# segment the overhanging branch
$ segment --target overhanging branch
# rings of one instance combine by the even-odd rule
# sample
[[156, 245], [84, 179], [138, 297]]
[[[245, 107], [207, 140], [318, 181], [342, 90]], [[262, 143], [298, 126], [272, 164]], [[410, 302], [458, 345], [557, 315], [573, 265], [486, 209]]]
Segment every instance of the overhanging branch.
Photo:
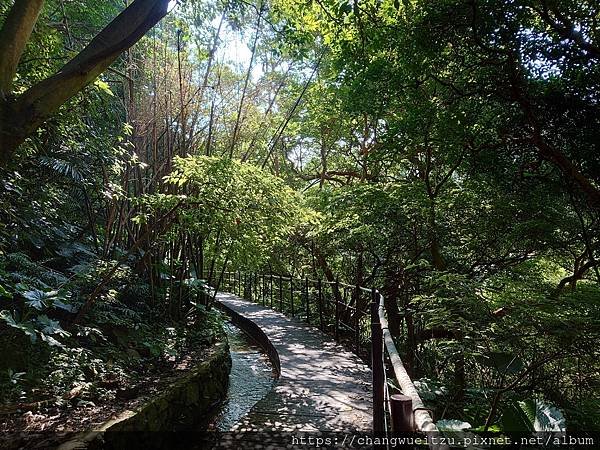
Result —
[[132, 46], [168, 12], [169, 0], [136, 0], [109, 24], [76, 56], [57, 73], [33, 86], [10, 104], [5, 104], [2, 113], [5, 123], [0, 130], [0, 161], [5, 163], [12, 155], [18, 146], [69, 99], [79, 92], [112, 64], [121, 53]]
[[0, 99], [4, 99], [10, 93], [18, 64], [43, 6], [45, 0], [16, 0], [8, 15], [0, 32]]

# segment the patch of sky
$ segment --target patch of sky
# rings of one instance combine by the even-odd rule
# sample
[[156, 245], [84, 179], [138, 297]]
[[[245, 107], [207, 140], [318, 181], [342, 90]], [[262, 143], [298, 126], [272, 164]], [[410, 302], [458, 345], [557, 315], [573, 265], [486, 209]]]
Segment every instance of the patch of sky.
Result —
[[546, 80], [552, 78], [559, 77], [562, 73], [561, 67], [565, 57], [553, 58], [550, 56], [552, 47], [556, 45], [552, 38], [546, 33], [531, 29], [524, 29], [519, 33], [521, 40], [521, 57], [524, 65], [532, 77]]

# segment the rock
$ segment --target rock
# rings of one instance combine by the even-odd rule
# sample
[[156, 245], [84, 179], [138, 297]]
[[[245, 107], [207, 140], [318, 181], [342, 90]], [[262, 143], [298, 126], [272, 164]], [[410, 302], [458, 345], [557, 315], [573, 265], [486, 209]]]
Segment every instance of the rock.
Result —
[[125, 400], [130, 400], [136, 398], [138, 395], [140, 390], [140, 386], [138, 385], [139, 386], [134, 386], [118, 389], [115, 394], [117, 398]]

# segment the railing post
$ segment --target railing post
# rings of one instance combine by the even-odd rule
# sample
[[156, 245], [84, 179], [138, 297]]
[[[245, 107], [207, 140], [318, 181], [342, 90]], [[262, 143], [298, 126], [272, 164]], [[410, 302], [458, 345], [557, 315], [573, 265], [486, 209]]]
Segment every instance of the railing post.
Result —
[[265, 278], [264, 274], [261, 274], [261, 297], [263, 306], [266, 306], [266, 292]]
[[269, 285], [270, 303], [270, 308], [273, 308], [273, 276], [271, 272], [270, 274]]
[[251, 299], [251, 301], [255, 301], [255, 303], [259, 303], [258, 298], [258, 274], [255, 273], [254, 276], [253, 296], [256, 300]]
[[283, 294], [282, 277], [283, 276], [279, 275], [279, 298], [280, 312], [283, 312]]
[[335, 331], [334, 329], [335, 340], [339, 342], [339, 317], [340, 313], [339, 308], [340, 310], [339, 300], [337, 297], [336, 293], [339, 292], [339, 279], [336, 278], [333, 295], [335, 306]]
[[323, 306], [322, 285], [322, 281], [319, 277], [318, 282], [318, 306], [319, 318], [320, 328], [323, 332], [324, 330], [323, 310]]
[[373, 431], [375, 435], [384, 433], [384, 404], [385, 400], [384, 393], [384, 370], [383, 334], [379, 318], [377, 298], [377, 293], [373, 287], [371, 295], [371, 342], [372, 346], [371, 350], [372, 368], [373, 396]]
[[399, 394], [395, 394], [390, 397], [390, 407], [392, 431], [398, 433], [406, 433], [414, 431], [414, 416], [411, 397]]
[[290, 300], [291, 312], [291, 316], [294, 317], [294, 307], [293, 288], [293, 279], [291, 274], [290, 277]]
[[310, 324], [310, 315], [309, 296], [308, 283], [308, 279], [309, 278], [305, 277], [305, 290], [306, 310], [306, 320], [307, 324]]
[[241, 279], [241, 272], [242, 271], [238, 270], [238, 296], [241, 297], [242, 290]]
[[360, 292], [360, 287], [357, 283], [356, 287], [355, 300], [354, 328], [355, 330], [355, 342], [356, 354], [359, 355], [360, 353], [360, 317], [359, 302]]

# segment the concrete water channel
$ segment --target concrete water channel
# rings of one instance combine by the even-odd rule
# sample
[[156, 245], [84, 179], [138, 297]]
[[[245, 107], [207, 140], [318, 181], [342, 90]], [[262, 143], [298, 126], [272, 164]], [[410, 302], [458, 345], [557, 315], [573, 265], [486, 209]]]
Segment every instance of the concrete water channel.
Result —
[[262, 348], [249, 336], [231, 322], [226, 322], [225, 327], [229, 343], [232, 365], [229, 382], [227, 397], [219, 409], [209, 428], [223, 432], [233, 430], [238, 422], [249, 413], [253, 406], [268, 394], [273, 388], [275, 381], [275, 372], [272, 364]]
[[[209, 434], [213, 439], [211, 448], [226, 449], [261, 449], [299, 448], [292, 437], [329, 433], [363, 433], [371, 431], [371, 371], [360, 358], [344, 348], [327, 335], [295, 318], [291, 318], [268, 308], [248, 301], [229, 293], [217, 292], [216, 304], [237, 326], [228, 325], [232, 362], [228, 397], [210, 428], [218, 432]], [[240, 329], [253, 337], [246, 337]]]

